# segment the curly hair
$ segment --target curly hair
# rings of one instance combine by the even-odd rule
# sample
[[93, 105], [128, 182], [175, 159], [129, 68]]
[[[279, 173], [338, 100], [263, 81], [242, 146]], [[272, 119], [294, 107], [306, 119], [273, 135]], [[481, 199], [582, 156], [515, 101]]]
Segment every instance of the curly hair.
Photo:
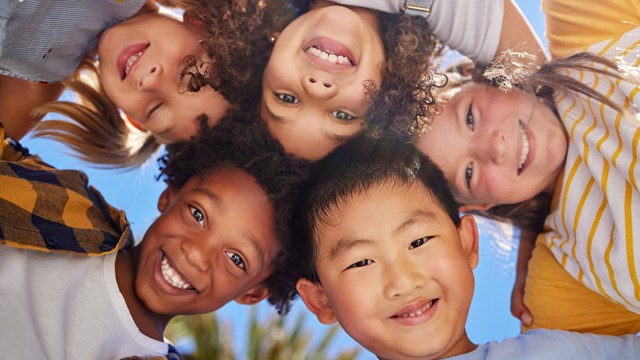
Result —
[[[433, 59], [442, 53], [443, 46], [433, 34], [425, 18], [416, 16], [380, 13], [380, 32], [385, 49], [385, 61], [380, 67], [382, 78], [381, 85], [370, 81], [364, 84], [364, 92], [371, 105], [366, 116], [365, 132], [376, 138], [388, 133], [404, 137], [421, 131], [437, 112], [436, 100], [432, 90], [443, 85], [433, 74]], [[263, 73], [270, 56], [273, 45], [269, 40], [274, 33], [281, 31], [294, 19], [309, 10], [310, 0], [285, 1], [281, 0], [247, 0], [246, 6], [235, 5], [235, 11], [224, 13], [217, 9], [219, 2], [195, 0], [183, 0], [180, 4], [186, 11], [195, 13], [204, 24], [203, 40], [208, 47], [215, 50], [214, 71], [209, 76], [209, 82], [214, 89], [218, 89], [224, 82], [226, 90], [219, 89], [224, 96], [247, 108], [256, 108], [262, 92], [261, 82]], [[225, 28], [220, 26], [219, 16], [232, 19]]]
[[179, 189], [193, 176], [204, 176], [221, 166], [231, 165], [243, 170], [255, 178], [269, 198], [276, 211], [276, 229], [278, 238], [281, 244], [281, 249], [273, 264], [274, 271], [263, 284], [270, 292], [269, 301], [281, 313], [286, 313], [289, 308], [290, 294], [285, 290], [286, 264], [292, 241], [289, 231], [292, 213], [293, 201], [297, 193], [298, 185], [302, 182], [308, 166], [306, 161], [293, 158], [286, 154], [280, 144], [270, 136], [266, 127], [256, 113], [237, 110], [231, 110], [216, 127], [212, 128], [203, 125], [198, 134], [190, 140], [181, 140], [166, 146], [166, 154], [158, 160], [160, 164], [160, 177], [171, 187]]
[[436, 59], [443, 53], [443, 46], [433, 34], [425, 18], [417, 16], [390, 14], [381, 14], [381, 34], [385, 49], [385, 61], [380, 67], [382, 78], [381, 84], [367, 83], [365, 91], [371, 104], [368, 110], [364, 132], [373, 137], [388, 136], [407, 138], [423, 132], [439, 110], [434, 90], [445, 85], [446, 80], [435, 72]]

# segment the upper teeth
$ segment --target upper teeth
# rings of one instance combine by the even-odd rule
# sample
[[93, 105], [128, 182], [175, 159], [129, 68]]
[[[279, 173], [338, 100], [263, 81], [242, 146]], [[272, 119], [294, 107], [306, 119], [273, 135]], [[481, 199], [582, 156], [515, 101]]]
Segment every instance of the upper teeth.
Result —
[[178, 273], [168, 262], [166, 256], [164, 256], [161, 263], [162, 274], [164, 279], [171, 285], [174, 287], [182, 289], [194, 289], [193, 286], [185, 281]]
[[305, 50], [309, 54], [332, 63], [337, 64], [351, 64], [351, 61], [346, 57], [342, 55], [338, 55], [334, 53], [329, 50], [321, 50], [315, 46], [311, 46]]
[[142, 50], [138, 52], [134, 54], [133, 54], [128, 58], [124, 68], [124, 75], [127, 75], [129, 72], [131, 67], [138, 58], [143, 55], [144, 50]]
[[526, 160], [530, 148], [529, 145], [529, 141], [525, 130], [524, 125], [521, 121], [520, 124], [520, 130], [522, 137], [522, 150], [518, 167], [518, 171], [522, 169]]
[[422, 314], [432, 306], [435, 300], [431, 300], [422, 308], [417, 310], [417, 311], [410, 313], [402, 314], [396, 316], [398, 317], [414, 317], [419, 316]]

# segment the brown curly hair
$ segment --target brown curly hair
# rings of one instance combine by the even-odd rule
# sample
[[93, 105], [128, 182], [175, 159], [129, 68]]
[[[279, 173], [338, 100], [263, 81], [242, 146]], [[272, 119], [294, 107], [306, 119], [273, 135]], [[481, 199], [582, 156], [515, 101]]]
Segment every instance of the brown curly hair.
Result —
[[[416, 132], [420, 132], [437, 112], [436, 100], [432, 90], [444, 84], [433, 76], [433, 59], [441, 54], [443, 47], [437, 38], [433, 35], [425, 17], [380, 13], [380, 32], [385, 49], [385, 61], [380, 67], [382, 78], [381, 84], [366, 82], [364, 91], [371, 105], [366, 116], [365, 132], [375, 138], [386, 134], [407, 137]], [[214, 71], [209, 74], [209, 84], [220, 91], [225, 97], [246, 108], [257, 108], [261, 93], [262, 76], [272, 50], [272, 44], [269, 40], [273, 34], [282, 30], [297, 17], [308, 10], [312, 1], [306, 0], [289, 1], [277, 0], [248, 0], [244, 7], [236, 4], [233, 10], [225, 13], [216, 8], [221, 3], [197, 0], [181, 0], [180, 6], [193, 13], [204, 23], [203, 39], [208, 48], [215, 49]], [[232, 21], [223, 22], [227, 27], [220, 27], [218, 17], [226, 17]]]
[[281, 145], [271, 137], [265, 125], [256, 113], [237, 110], [231, 110], [216, 127], [211, 128], [203, 125], [199, 133], [189, 140], [181, 140], [166, 146], [166, 154], [158, 160], [161, 172], [159, 176], [171, 187], [179, 190], [193, 176], [204, 176], [222, 166], [229, 165], [235, 166], [253, 176], [268, 196], [276, 211], [276, 230], [282, 248], [272, 264], [274, 271], [263, 284], [270, 292], [269, 301], [281, 313], [287, 313], [291, 296], [286, 285], [287, 274], [286, 265], [292, 241], [290, 230], [293, 204], [297, 194], [298, 187], [304, 179], [308, 166], [308, 162], [287, 155]]

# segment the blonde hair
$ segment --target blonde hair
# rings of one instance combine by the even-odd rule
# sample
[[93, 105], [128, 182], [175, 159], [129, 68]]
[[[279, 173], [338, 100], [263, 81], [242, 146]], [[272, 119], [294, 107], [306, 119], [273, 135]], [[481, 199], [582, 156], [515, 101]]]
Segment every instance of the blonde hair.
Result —
[[100, 167], [113, 168], [132, 168], [140, 166], [146, 161], [161, 147], [161, 143], [149, 132], [140, 132], [127, 123], [117, 106], [108, 98], [100, 86], [97, 75], [97, 60], [87, 57], [83, 61], [74, 74], [62, 83], [78, 96], [78, 102], [66, 101], [55, 101], [46, 103], [36, 108], [33, 113], [33, 117], [42, 117], [49, 113], [55, 113], [63, 116], [68, 119], [55, 119], [45, 120], [39, 123], [34, 130], [34, 137], [47, 138], [62, 142], [70, 148], [75, 156], [82, 160], [95, 164]]

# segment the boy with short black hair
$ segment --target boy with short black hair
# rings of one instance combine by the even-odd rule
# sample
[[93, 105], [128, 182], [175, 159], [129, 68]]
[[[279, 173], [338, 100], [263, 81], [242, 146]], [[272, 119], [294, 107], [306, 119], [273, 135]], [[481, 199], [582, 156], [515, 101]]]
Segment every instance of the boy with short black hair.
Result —
[[162, 341], [165, 324], [175, 315], [212, 312], [232, 300], [245, 304], [253, 304], [267, 297], [280, 309], [286, 310], [289, 300], [279, 289], [283, 261], [290, 243], [287, 227], [290, 217], [290, 202], [296, 186], [301, 180], [306, 164], [290, 158], [269, 135], [261, 121], [254, 114], [235, 112], [213, 129], [203, 128], [194, 139], [175, 143], [167, 147], [167, 155], [161, 159], [161, 175], [169, 185], [157, 201], [160, 213], [139, 244], [135, 245], [125, 216], [108, 205], [94, 188], [88, 186], [86, 176], [80, 171], [56, 170], [8, 139], [2, 142], [0, 168], [0, 240], [5, 246], [0, 246], [0, 315], [3, 324], [0, 328], [0, 347], [10, 358], [89, 359], [113, 359], [136, 355], [146, 357], [169, 354], [168, 345]]
[[556, 358], [571, 359], [602, 358], [632, 359], [640, 356], [640, 342], [636, 336], [617, 337], [544, 330], [537, 330], [503, 342], [475, 345], [467, 336], [465, 326], [474, 286], [473, 270], [478, 262], [478, 238], [475, 223], [471, 215], [459, 217], [458, 208], [442, 173], [430, 160], [409, 144], [387, 140], [377, 142], [360, 137], [338, 149], [313, 167], [310, 178], [303, 190], [294, 221], [294, 244], [291, 268], [298, 270], [296, 288], [306, 306], [325, 324], [337, 322], [359, 343], [382, 359], [436, 359], [453, 357], [457, 359], [543, 359]]

